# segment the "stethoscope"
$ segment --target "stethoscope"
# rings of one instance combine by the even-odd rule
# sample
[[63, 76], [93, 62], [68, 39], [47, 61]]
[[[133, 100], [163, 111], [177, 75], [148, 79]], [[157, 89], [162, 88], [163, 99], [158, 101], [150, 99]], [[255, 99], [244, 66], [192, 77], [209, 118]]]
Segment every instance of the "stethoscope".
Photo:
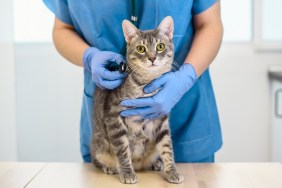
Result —
[[[139, 0], [131, 0], [131, 21], [138, 29], [138, 23], [139, 7]], [[125, 62], [122, 62], [118, 65], [110, 65], [110, 67], [108, 67], [109, 70], [114, 71], [119, 71], [121, 73], [125, 73], [129, 71], [130, 69]], [[127, 53], [126, 52], [126, 46], [124, 46], [123, 49], [123, 54]]]
[[139, 0], [131, 0], [132, 11], [131, 12], [131, 21], [138, 29], [138, 23], [139, 7]]

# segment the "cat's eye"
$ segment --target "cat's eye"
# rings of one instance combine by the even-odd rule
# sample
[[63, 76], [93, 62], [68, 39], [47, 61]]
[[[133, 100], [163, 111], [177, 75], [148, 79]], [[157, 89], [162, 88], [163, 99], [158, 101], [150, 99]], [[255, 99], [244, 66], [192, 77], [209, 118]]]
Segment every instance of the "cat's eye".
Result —
[[159, 43], [159, 45], [158, 43], [156, 47], [157, 51], [164, 51], [165, 47], [165, 44], [161, 43]]
[[145, 46], [139, 45], [138, 44], [137, 48], [136, 48], [139, 53], [143, 53], [147, 51], [146, 50]]

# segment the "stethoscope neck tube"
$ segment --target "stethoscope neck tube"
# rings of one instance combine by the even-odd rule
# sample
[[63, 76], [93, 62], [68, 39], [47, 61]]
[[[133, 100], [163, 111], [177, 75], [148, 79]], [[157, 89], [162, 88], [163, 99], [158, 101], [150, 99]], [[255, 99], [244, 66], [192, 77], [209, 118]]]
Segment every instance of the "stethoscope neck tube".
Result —
[[[139, 19], [138, 21], [139, 9], [140, 5], [139, 4], [139, 0], [130, 0], [131, 2], [131, 23], [133, 23], [138, 29], [139, 25], [138, 23]], [[119, 65], [114, 67], [110, 67], [110, 69], [114, 70], [118, 70], [120, 72], [127, 72], [129, 69], [129, 67], [127, 67], [126, 63], [122, 63]], [[123, 46], [121, 54], [124, 54], [122, 55], [126, 56], [126, 42]]]
[[139, 0], [131, 0], [132, 9], [131, 22], [137, 27], [138, 27], [138, 23], [139, 7]]

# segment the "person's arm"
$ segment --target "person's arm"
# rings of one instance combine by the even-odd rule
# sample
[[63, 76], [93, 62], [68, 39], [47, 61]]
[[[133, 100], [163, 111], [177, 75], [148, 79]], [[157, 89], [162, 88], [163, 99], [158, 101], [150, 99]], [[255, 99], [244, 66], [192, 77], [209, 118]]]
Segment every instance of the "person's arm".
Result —
[[59, 20], [59, 19], [55, 18], [55, 20], [53, 30], [53, 41], [56, 48], [61, 55], [69, 61], [74, 64], [83, 67], [83, 55], [85, 51], [89, 46], [76, 32], [73, 27], [73, 26], [66, 24]]
[[122, 74], [117, 71], [110, 71], [106, 68], [110, 63], [114, 62], [118, 64], [125, 61], [123, 56], [117, 53], [109, 51], [101, 51], [95, 47], [90, 47], [76, 32], [73, 26], [67, 24], [63, 22], [56, 18], [55, 21], [53, 31], [53, 38], [54, 44], [58, 52], [69, 61], [74, 64], [83, 67], [92, 74], [92, 79], [95, 84], [102, 89], [114, 89], [121, 85], [126, 74]]
[[191, 48], [184, 63], [190, 63], [194, 68], [198, 77], [203, 73], [215, 58], [219, 50], [221, 43], [223, 35], [223, 27], [220, 14], [220, 3], [219, 1], [207, 10], [195, 16], [194, 17], [194, 22], [195, 34]]

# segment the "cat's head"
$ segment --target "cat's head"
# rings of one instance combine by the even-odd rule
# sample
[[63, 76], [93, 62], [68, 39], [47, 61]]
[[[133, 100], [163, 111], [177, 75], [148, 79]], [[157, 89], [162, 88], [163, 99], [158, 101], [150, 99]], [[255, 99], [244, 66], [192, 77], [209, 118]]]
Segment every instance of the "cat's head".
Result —
[[174, 27], [172, 18], [169, 16], [164, 18], [160, 24], [157, 29], [153, 30], [142, 31], [137, 29], [130, 21], [124, 20], [122, 24], [123, 31], [127, 45], [127, 53], [126, 57], [127, 63], [132, 72], [136, 73], [141, 76], [150, 79], [150, 77], [155, 78], [162, 74], [171, 70], [171, 68], [174, 56], [174, 48], [172, 40]]

